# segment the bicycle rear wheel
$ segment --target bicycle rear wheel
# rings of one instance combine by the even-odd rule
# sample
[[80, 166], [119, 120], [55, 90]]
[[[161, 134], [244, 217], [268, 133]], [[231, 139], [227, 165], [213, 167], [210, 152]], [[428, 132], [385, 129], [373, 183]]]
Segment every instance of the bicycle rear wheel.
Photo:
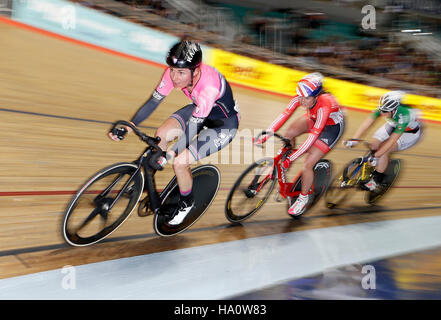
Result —
[[[294, 219], [298, 219], [301, 217], [317, 203], [326, 191], [328, 187], [331, 176], [332, 165], [330, 161], [326, 159], [320, 159], [316, 164], [313, 169], [314, 173], [313, 187], [313, 191], [312, 193], [313, 199], [307, 206], [304, 212], [300, 215], [295, 216], [293, 215], [289, 215]], [[301, 191], [302, 185], [301, 176], [299, 176], [298, 180], [294, 182], [293, 186], [294, 186], [296, 191]], [[294, 197], [288, 197], [287, 209], [289, 209], [295, 202], [299, 196]]]
[[311, 207], [320, 200], [320, 199], [326, 191], [329, 185], [332, 173], [332, 165], [330, 161], [326, 159], [322, 159], [314, 166], [314, 170], [313, 193], [314, 197], [312, 202], [310, 206]]
[[325, 202], [328, 208], [335, 208], [346, 200], [347, 200], [351, 192], [357, 188], [361, 178], [362, 168], [362, 158], [357, 158], [348, 163], [341, 172], [336, 175], [332, 180], [328, 188], [325, 193]]
[[[165, 237], [176, 235], [186, 230], [199, 220], [209, 207], [216, 195], [220, 184], [220, 173], [217, 167], [210, 165], [203, 165], [192, 169], [193, 183], [193, 190], [195, 205], [185, 218], [179, 225], [173, 226], [166, 223], [171, 219], [167, 216], [158, 214], [155, 215], [153, 224], [155, 232], [160, 236]], [[160, 196], [161, 200], [161, 212], [172, 212], [178, 204], [180, 196], [179, 186], [178, 185], [175, 176], [164, 189]]]
[[[79, 190], [73, 197], [67, 207], [63, 218], [62, 227], [62, 233], [64, 238], [67, 243], [73, 246], [85, 246], [93, 244], [103, 239], [108, 236], [118, 228], [129, 216], [140, 199], [143, 190], [144, 182], [144, 177], [141, 171], [136, 172], [137, 166], [132, 163], [117, 163], [101, 170], [89, 179]], [[123, 192], [122, 188], [126, 185], [130, 178], [133, 179], [128, 183]], [[108, 208], [115, 202], [113, 206], [110, 210]], [[116, 202], [114, 200], [120, 195]]]
[[385, 176], [383, 181], [376, 191], [367, 191], [365, 198], [366, 202], [370, 204], [374, 204], [382, 198], [390, 188], [396, 180], [400, 171], [401, 163], [399, 159], [391, 159], [385, 172]]
[[264, 158], [257, 161], [247, 168], [239, 177], [233, 186], [227, 198], [225, 209], [226, 218], [233, 223], [238, 223], [249, 218], [261, 208], [270, 195], [276, 182], [277, 174], [276, 168], [273, 166], [274, 162], [274, 158]]

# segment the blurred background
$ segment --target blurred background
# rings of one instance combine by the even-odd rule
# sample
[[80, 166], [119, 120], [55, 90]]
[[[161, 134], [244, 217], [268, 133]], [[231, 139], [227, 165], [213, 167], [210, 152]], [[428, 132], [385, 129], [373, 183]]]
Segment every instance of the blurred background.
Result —
[[[106, 0], [72, 1], [137, 23], [162, 30], [180, 37], [190, 37], [208, 45], [273, 63], [307, 71], [321, 71], [327, 76], [385, 88], [398, 88], [434, 97], [440, 97], [441, 75], [441, 42], [440, 23], [441, 1], [437, 0], [333, 0], [321, 1], [245, 0], [240, 2], [229, 0], [122, 0], [118, 1]], [[375, 19], [369, 19], [369, 15], [374, 8]], [[367, 25], [363, 27], [363, 17]]]

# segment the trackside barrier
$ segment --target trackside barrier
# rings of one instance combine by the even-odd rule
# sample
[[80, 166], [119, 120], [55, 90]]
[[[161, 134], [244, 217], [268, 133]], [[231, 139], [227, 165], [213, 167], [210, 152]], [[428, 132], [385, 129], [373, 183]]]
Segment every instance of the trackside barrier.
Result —
[[149, 60], [159, 63], [163, 63], [167, 52], [170, 47], [180, 39], [162, 32], [144, 27], [140, 25], [70, 2], [58, 0], [14, 0], [12, 18], [17, 21], [71, 38], [93, 44], [102, 47]]
[[[207, 62], [217, 68], [231, 82], [243, 85], [288, 96], [294, 96], [296, 91], [296, 85], [299, 79], [308, 73], [276, 65], [217, 49], [212, 49]], [[357, 109], [368, 110], [372, 110], [376, 108], [380, 97], [391, 89], [383, 89], [331, 78], [325, 78], [324, 86], [325, 90], [335, 95], [341, 105]], [[434, 98], [411, 94], [407, 94], [403, 102], [419, 109], [423, 112], [423, 118], [428, 120], [441, 121], [441, 100]]]

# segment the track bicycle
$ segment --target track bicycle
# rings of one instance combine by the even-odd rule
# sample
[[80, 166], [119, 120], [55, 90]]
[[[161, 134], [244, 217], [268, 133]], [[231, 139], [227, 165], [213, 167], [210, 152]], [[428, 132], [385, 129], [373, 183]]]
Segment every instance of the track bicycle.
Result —
[[[283, 142], [283, 146], [274, 158], [264, 158], [257, 161], [250, 165], [239, 177], [234, 184], [228, 195], [225, 206], [225, 214], [227, 219], [233, 223], [239, 223], [253, 216], [263, 205], [268, 199], [278, 180], [279, 186], [277, 200], [279, 203], [285, 197], [288, 201], [288, 208], [294, 203], [300, 194], [301, 190], [301, 177], [302, 171], [299, 171], [291, 183], [287, 181], [285, 169], [282, 168], [282, 164], [291, 150], [295, 151], [298, 149], [293, 149], [290, 140], [276, 133], [269, 131], [262, 131], [257, 138], [262, 135], [272, 135]], [[324, 193], [330, 180], [332, 166], [330, 161], [326, 159], [320, 159], [314, 167], [314, 178], [312, 188], [313, 199], [309, 203], [303, 214], [313, 206], [321, 197]]]
[[384, 196], [396, 180], [399, 174], [401, 166], [401, 161], [398, 159], [390, 159], [387, 169], [385, 171], [385, 176], [382, 183], [373, 191], [368, 190], [363, 184], [367, 183], [371, 178], [375, 167], [370, 164], [370, 159], [373, 155], [373, 151], [369, 148], [369, 144], [365, 141], [362, 141], [365, 146], [369, 149], [364, 156], [354, 159], [344, 166], [343, 170], [335, 176], [325, 194], [325, 202], [328, 208], [334, 208], [340, 205], [347, 200], [353, 190], [360, 190], [365, 191], [365, 201], [369, 204], [373, 205]]
[[[138, 216], [145, 216], [154, 215], [153, 227], [157, 234], [164, 237], [176, 235], [190, 228], [206, 211], [215, 197], [220, 186], [220, 173], [217, 167], [212, 165], [202, 165], [192, 169], [193, 181], [193, 188], [195, 195], [195, 205], [182, 222], [177, 225], [169, 225], [168, 222], [172, 219], [180, 197], [179, 187], [175, 175], [161, 192], [156, 189], [155, 176], [156, 171], [164, 169], [156, 162], [165, 153], [157, 146], [161, 138], [148, 136], [130, 123], [126, 121], [120, 120], [113, 124], [111, 131], [121, 139], [124, 137], [125, 130], [121, 126], [128, 126], [148, 146], [138, 159], [132, 162], [122, 162], [111, 165], [99, 171], [87, 180], [72, 198], [65, 211], [62, 223], [62, 233], [66, 242], [73, 246], [85, 246], [93, 244], [107, 237], [125, 222], [139, 202], [138, 211]], [[140, 202], [143, 191], [147, 191], [147, 196]]]

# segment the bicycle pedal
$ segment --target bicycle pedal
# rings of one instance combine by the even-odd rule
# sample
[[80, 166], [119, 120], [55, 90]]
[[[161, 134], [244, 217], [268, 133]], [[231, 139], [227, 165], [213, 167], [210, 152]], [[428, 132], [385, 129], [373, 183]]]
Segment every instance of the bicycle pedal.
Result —
[[146, 208], [142, 208], [138, 210], [138, 216], [143, 217], [149, 216], [154, 214], [149, 207], [146, 211]]
[[257, 191], [248, 189], [244, 190], [244, 193], [247, 198], [253, 198], [257, 193]]
[[144, 217], [149, 216], [154, 214], [152, 210], [151, 211], [149, 201], [147, 195], [144, 199], [139, 202], [138, 212], [138, 216], [140, 217]]

